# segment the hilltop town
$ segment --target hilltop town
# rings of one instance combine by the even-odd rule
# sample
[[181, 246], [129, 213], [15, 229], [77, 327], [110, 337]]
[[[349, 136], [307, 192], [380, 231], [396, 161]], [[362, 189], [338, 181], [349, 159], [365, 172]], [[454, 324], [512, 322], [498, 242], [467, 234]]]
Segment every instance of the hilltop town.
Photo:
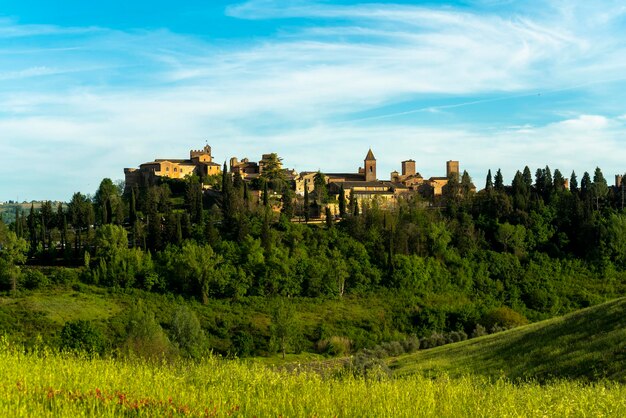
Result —
[[[475, 193], [476, 188], [472, 183], [466, 171], [461, 175], [459, 161], [446, 161], [445, 176], [423, 177], [416, 169], [416, 161], [411, 159], [401, 162], [401, 172], [393, 171], [387, 180], [378, 179], [377, 164], [373, 151], [369, 149], [360, 167], [352, 173], [344, 173], [309, 171], [298, 172], [292, 169], [284, 168], [282, 161], [276, 153], [264, 154], [258, 162], [244, 158], [240, 160], [236, 157], [230, 158], [228, 167], [224, 166], [232, 176], [238, 176], [245, 182], [251, 184], [251, 190], [263, 188], [260, 179], [279, 176], [296, 195], [302, 197], [315, 192], [316, 186], [323, 182], [329, 197], [324, 202], [334, 213], [338, 213], [340, 195], [347, 201], [354, 201], [362, 207], [363, 203], [375, 201], [382, 207], [393, 205], [402, 197], [417, 194], [432, 201], [443, 195], [450, 181], [468, 183], [468, 189]], [[202, 150], [190, 150], [189, 159], [161, 158], [141, 164], [138, 168], [124, 168], [126, 189], [155, 183], [161, 178], [180, 179], [193, 175], [203, 180], [222, 174], [223, 169], [214, 160], [210, 146], [206, 145]], [[203, 181], [205, 189], [211, 190], [211, 182]], [[267, 175], [270, 170], [273, 174]]]

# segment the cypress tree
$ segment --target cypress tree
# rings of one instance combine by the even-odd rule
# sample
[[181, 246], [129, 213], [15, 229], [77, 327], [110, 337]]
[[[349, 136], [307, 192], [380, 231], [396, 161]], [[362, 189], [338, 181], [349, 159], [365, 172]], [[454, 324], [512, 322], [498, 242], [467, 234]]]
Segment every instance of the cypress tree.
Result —
[[593, 195], [595, 199], [596, 203], [596, 209], [599, 210], [600, 208], [600, 202], [607, 196], [608, 192], [608, 185], [606, 181], [600, 168], [596, 167], [594, 174], [592, 186], [593, 191]]
[[62, 234], [62, 245], [65, 255], [66, 251], [67, 244], [68, 230], [67, 217], [64, 213], [63, 217]]
[[182, 229], [181, 220], [181, 216], [179, 215], [177, 216], [176, 217], [176, 244], [180, 245], [182, 243], [183, 239]]
[[493, 184], [491, 171], [489, 168], [486, 180], [485, 189], [488, 190], [492, 190], [493, 188]]
[[20, 213], [19, 206], [16, 206], [15, 211], [15, 232], [17, 237], [20, 238], [22, 237], [21, 224]]
[[[106, 202], [103, 206], [102, 204], [102, 220], [101, 218], [102, 225], [105, 225], [109, 223], [108, 220], [108, 206], [109, 206]], [[108, 198], [107, 201], [108, 203]]]
[[129, 216], [130, 226], [134, 226], [137, 220], [136, 199], [135, 187], [131, 188], [131, 193], [129, 207]]
[[498, 169], [496, 173], [495, 178], [494, 186], [495, 190], [499, 192], [503, 192], [504, 190], [504, 186], [503, 177], [500, 169]]
[[227, 166], [225, 161], [223, 165], [222, 180], [222, 204], [223, 216], [224, 220], [228, 219], [232, 214], [232, 209], [230, 206], [231, 201], [232, 185], [232, 180], [230, 176], [227, 171]]
[[250, 197], [249, 193], [248, 186], [247, 182], [243, 182], [243, 197], [244, 207], [246, 211], [249, 211], [250, 209]]
[[577, 177], [574, 171], [572, 171], [572, 173], [570, 177], [570, 184], [569, 184], [571, 192], [576, 193], [579, 191], [578, 188], [578, 184]]
[[31, 252], [35, 252], [37, 245], [37, 241], [36, 222], [34, 209], [34, 205], [35, 204], [31, 203], [30, 214], [29, 212], [28, 221], [29, 234], [30, 242], [30, 246]]
[[310, 214], [309, 213], [310, 205], [309, 198], [308, 185], [306, 180], [305, 179], [304, 188], [304, 206], [303, 211], [304, 209], [304, 214], [305, 222], [308, 223]]
[[290, 220], [293, 216], [293, 197], [292, 193], [290, 189], [286, 189], [283, 193], [282, 198], [282, 205], [281, 212]]
[[529, 167], [525, 165], [525, 167], [522, 174], [522, 178], [525, 184], [528, 191], [531, 191], [532, 185], [533, 185], [532, 174]]
[[559, 169], [555, 169], [554, 173], [553, 182], [553, 188], [557, 193], [565, 190], [565, 180], [561, 173]]
[[330, 207], [328, 206], [326, 206], [325, 211], [326, 220], [326, 224], [329, 229], [332, 228], [333, 224], [333, 219]]
[[585, 172], [582, 177], [580, 190], [581, 196], [584, 199], [588, 198], [591, 191], [591, 180], [590, 176], [588, 172]]
[[345, 191], [342, 183], [340, 190], [339, 197], [339, 213], [341, 218], [345, 217], [346, 213], [346, 212]]
[[545, 192], [545, 171], [541, 169], [537, 169], [535, 175], [535, 186], [536, 192], [539, 196], [543, 196]]
[[263, 183], [263, 204], [264, 206], [268, 206], [269, 202], [269, 197], [268, 182], [266, 179]]

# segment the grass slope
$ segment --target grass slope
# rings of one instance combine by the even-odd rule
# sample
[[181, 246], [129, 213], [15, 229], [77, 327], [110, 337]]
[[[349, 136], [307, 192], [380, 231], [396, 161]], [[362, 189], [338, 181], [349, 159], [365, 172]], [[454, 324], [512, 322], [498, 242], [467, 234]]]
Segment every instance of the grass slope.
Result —
[[555, 378], [574, 378], [588, 380], [606, 378], [626, 383], [626, 297], [612, 301], [561, 317], [536, 323], [504, 332], [419, 352], [391, 360], [390, 366], [396, 375], [447, 373], [452, 376], [475, 374], [490, 377], [504, 376], [513, 379], [532, 379], [543, 381]]

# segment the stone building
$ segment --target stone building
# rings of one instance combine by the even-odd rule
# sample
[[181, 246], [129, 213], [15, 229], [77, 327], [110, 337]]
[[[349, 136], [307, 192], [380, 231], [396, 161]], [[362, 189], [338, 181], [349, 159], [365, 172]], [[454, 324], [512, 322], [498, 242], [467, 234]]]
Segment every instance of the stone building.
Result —
[[275, 154], [269, 153], [271, 154], [263, 154], [261, 160], [258, 162], [251, 162], [248, 158], [244, 158], [240, 161], [235, 157], [230, 158], [230, 172], [234, 174], [238, 174], [245, 180], [252, 180], [262, 175], [265, 167], [272, 160], [276, 159], [283, 173], [284, 179], [291, 181], [297, 176], [297, 172], [295, 170], [282, 168], [282, 163], [280, 158]]
[[201, 177], [209, 176], [221, 173], [221, 166], [213, 161], [211, 153], [211, 147], [207, 144], [202, 150], [191, 150], [189, 159], [156, 159], [153, 161], [142, 164], [137, 168], [124, 168], [126, 189], [143, 184], [150, 184], [154, 182], [157, 177], [166, 177], [174, 179], [182, 179], [189, 175], [195, 174]]
[[402, 162], [402, 172], [401, 174], [396, 171], [392, 172], [390, 177], [392, 183], [400, 183], [413, 191], [418, 191], [423, 195], [429, 197], [442, 195], [443, 189], [447, 184], [450, 176], [456, 176], [457, 180], [460, 180], [460, 170], [459, 161], [455, 161], [451, 160], [446, 162], [446, 177], [431, 177], [425, 180], [420, 173], [416, 171], [416, 164], [414, 160], [406, 160]]

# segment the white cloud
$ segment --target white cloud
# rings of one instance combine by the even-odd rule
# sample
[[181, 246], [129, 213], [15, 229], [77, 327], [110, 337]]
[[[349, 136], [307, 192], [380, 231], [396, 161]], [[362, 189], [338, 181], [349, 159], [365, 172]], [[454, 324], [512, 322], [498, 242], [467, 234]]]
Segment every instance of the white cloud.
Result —
[[[626, 55], [621, 28], [616, 26], [624, 8], [616, 2], [609, 5], [610, 15], [580, 4], [573, 8], [562, 2], [549, 2], [541, 13], [462, 12], [457, 9], [375, 4], [343, 6], [309, 2], [280, 2], [266, 0], [249, 2], [228, 8], [230, 16], [248, 19], [305, 17], [313, 22], [302, 28], [280, 27], [274, 35], [252, 41], [223, 43], [159, 30], [123, 32], [100, 28], [65, 28], [49, 25], [21, 25], [14, 21], [0, 20], [0, 42], [7, 38], [15, 46], [1, 44], [0, 80], [9, 81], [0, 87], [0, 142], [7, 162], [0, 167], [0, 178], [43, 184], [42, 190], [56, 190], [53, 173], [69, 173], [60, 199], [77, 190], [93, 191], [102, 177], [122, 178], [122, 169], [158, 157], [181, 157], [208, 139], [220, 161], [234, 155], [256, 159], [264, 152], [277, 151], [296, 169], [356, 170], [369, 146], [374, 147], [384, 177], [404, 159], [415, 158], [424, 176], [443, 175], [446, 159], [457, 159], [479, 179], [488, 168], [502, 168], [511, 174], [523, 165], [561, 167], [565, 171], [592, 170], [597, 164], [618, 171], [620, 138], [625, 136], [623, 110], [598, 112], [578, 105], [550, 109], [550, 118], [501, 122], [495, 113], [509, 101], [545, 92], [600, 85], [607, 80], [621, 79], [626, 69]], [[445, 117], [476, 105], [491, 105], [495, 119], [487, 127]], [[432, 116], [419, 127], [399, 117], [418, 113]], [[453, 104], [427, 101], [428, 97], [457, 99]], [[545, 122], [566, 110], [570, 116], [554, 123]], [[35, 167], [29, 174], [20, 169], [26, 159]], [[20, 41], [37, 37], [37, 49]], [[413, 100], [420, 103], [415, 108], [398, 105]], [[524, 125], [517, 129], [505, 128], [512, 124]]]

